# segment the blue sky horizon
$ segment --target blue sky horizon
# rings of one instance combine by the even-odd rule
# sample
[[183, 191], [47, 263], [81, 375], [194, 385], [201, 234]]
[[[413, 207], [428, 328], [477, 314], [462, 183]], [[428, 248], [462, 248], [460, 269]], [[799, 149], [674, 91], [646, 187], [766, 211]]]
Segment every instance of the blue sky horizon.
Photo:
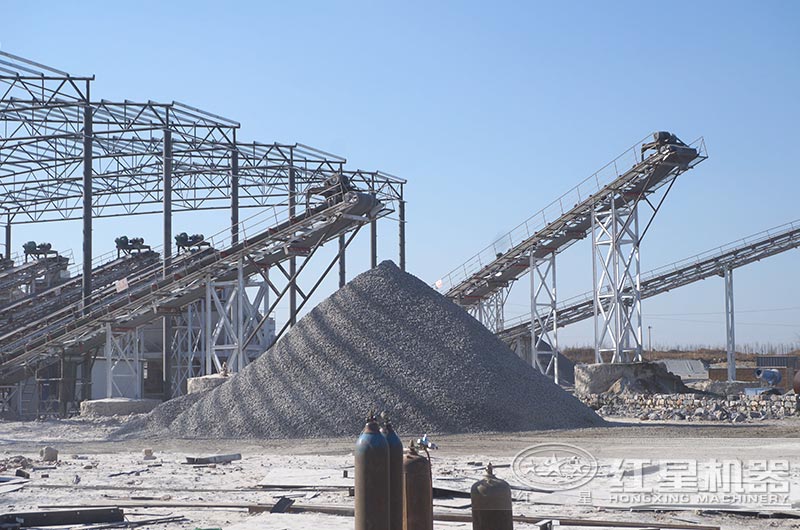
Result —
[[[687, 142], [703, 135], [710, 158], [679, 178], [642, 244], [643, 272], [799, 218], [800, 183], [795, 158], [800, 132], [800, 3], [678, 2], [665, 7], [624, 1], [613, 3], [475, 2], [409, 3], [325, 2], [187, 2], [122, 4], [87, 1], [79, 9], [66, 3], [5, 1], [0, 22], [0, 49], [75, 74], [96, 74], [93, 91], [96, 98], [178, 101], [242, 122], [240, 137], [267, 142], [299, 142], [347, 157], [350, 166], [383, 170], [408, 179], [408, 270], [431, 284], [582, 180], [648, 133], [668, 129]], [[737, 343], [800, 343], [800, 250], [793, 250], [735, 271]], [[718, 277], [643, 301], [644, 325], [659, 346], [725, 344], [723, 282]], [[559, 256], [559, 293], [563, 300], [592, 288], [591, 249], [587, 239]], [[156, 242], [160, 233], [157, 215], [130, 221], [98, 221], [95, 236], [96, 254], [113, 249], [113, 236], [136, 230]], [[79, 223], [15, 227], [14, 245], [48, 236], [57, 247], [80, 250]], [[590, 345], [593, 335], [590, 321], [560, 331], [561, 345]], [[350, 277], [368, 267], [366, 234], [362, 234], [350, 260]], [[396, 230], [388, 223], [381, 233], [380, 258], [396, 259]], [[527, 312], [527, 285], [521, 281], [510, 298], [508, 317]], [[209, 234], [224, 228], [226, 215], [209, 214], [191, 222]], [[335, 278], [323, 286], [327, 295], [335, 289]]]

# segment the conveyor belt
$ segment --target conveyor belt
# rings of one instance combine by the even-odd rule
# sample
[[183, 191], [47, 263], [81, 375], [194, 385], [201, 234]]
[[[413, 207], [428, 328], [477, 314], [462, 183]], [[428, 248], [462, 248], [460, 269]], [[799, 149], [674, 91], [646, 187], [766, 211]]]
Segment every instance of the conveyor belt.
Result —
[[[800, 247], [800, 219], [753, 235], [732, 243], [651, 271], [642, 275], [641, 282], [641, 298], [647, 298], [720, 274], [726, 269], [734, 269], [786, 251]], [[593, 317], [593, 292], [589, 292], [563, 302], [558, 309], [557, 325], [560, 327]], [[531, 331], [529, 315], [510, 322], [509, 326], [497, 335], [508, 343], [521, 336], [530, 336]]]
[[0, 384], [11, 384], [29, 376], [39, 367], [53, 362], [61, 351], [84, 351], [104, 343], [105, 323], [110, 321], [119, 326], [134, 327], [148, 323], [166, 314], [173, 314], [188, 304], [203, 297], [207, 280], [227, 281], [236, 277], [240, 260], [244, 263], [245, 275], [255, 273], [258, 268], [273, 265], [290, 258], [293, 248], [310, 248], [335, 238], [369, 221], [381, 207], [380, 201], [372, 194], [348, 191], [338, 203], [331, 200], [291, 218], [286, 213], [272, 226], [266, 225], [273, 215], [252, 221], [260, 223], [259, 231], [252, 235], [252, 224], [240, 226], [240, 242], [178, 258], [168, 274], [164, 275], [160, 269], [152, 267], [129, 283], [128, 289], [118, 295], [106, 298], [84, 309], [78, 303], [65, 308], [57, 314], [40, 322], [42, 333], [11, 349], [0, 346]]
[[[59, 273], [67, 268], [69, 257], [57, 255], [35, 259], [18, 265], [0, 270], [0, 293], [9, 293], [30, 284], [43, 276], [49, 276], [53, 281], [53, 283], [57, 283], [59, 279]], [[7, 299], [11, 297], [3, 297]]]
[[[702, 139], [697, 140], [689, 147], [669, 133], [656, 133], [671, 139], [658, 145], [639, 143], [604, 168], [612, 171], [617, 177], [600, 188], [598, 174], [594, 175], [546, 208], [442, 279], [441, 288], [447, 296], [463, 306], [473, 305], [491, 296], [525, 274], [529, 267], [529, 257], [531, 252], [540, 257], [560, 252], [587, 236], [591, 230], [592, 210], [600, 205], [616, 204], [620, 205], [632, 196], [646, 196], [669, 182], [679, 174], [693, 167], [706, 158]], [[638, 155], [641, 146], [642, 154], [647, 156], [633, 164], [631, 168], [619, 173], [617, 166], [632, 158], [631, 153]], [[499, 248], [510, 245], [511, 249], [500, 253]], [[575, 201], [573, 208], [567, 205]]]
[[[21, 336], [30, 337], [37, 328], [38, 324], [50, 314], [81, 300], [82, 294], [82, 276], [75, 276], [54, 287], [19, 299], [0, 309], [0, 344], [11, 347], [14, 341]], [[159, 255], [152, 251], [126, 255], [94, 268], [92, 275], [93, 292], [91, 297], [97, 301], [115, 293], [114, 283], [130, 276], [159, 262]]]

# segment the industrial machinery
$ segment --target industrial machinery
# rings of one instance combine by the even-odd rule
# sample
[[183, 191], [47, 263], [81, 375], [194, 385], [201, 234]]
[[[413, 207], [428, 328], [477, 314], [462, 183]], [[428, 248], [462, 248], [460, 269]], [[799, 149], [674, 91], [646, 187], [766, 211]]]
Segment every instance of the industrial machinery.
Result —
[[198, 250], [204, 247], [210, 247], [210, 243], [205, 240], [205, 236], [202, 234], [197, 234], [189, 235], [185, 232], [181, 232], [175, 236], [175, 242], [178, 249], [178, 253], [190, 251], [194, 250]]
[[[730, 276], [735, 269], [790, 250], [800, 248], [800, 219], [762, 231], [741, 239], [641, 274], [640, 279], [640, 291], [642, 300], [715, 276]], [[532, 331], [536, 337], [542, 335], [541, 322], [526, 315], [505, 322], [505, 328], [497, 333], [498, 337], [511, 347], [519, 356], [526, 358], [530, 356]], [[566, 300], [557, 306], [557, 326], [561, 327], [587, 319], [594, 316], [594, 292], [589, 292]], [[726, 298], [733, 294], [726, 292]], [[730, 288], [726, 281], [726, 291]]]
[[52, 251], [52, 243], [40, 243], [38, 244], [34, 241], [29, 241], [22, 245], [26, 263], [29, 257], [42, 258], [48, 257], [50, 255], [58, 255], [58, 251]]
[[[370, 232], [370, 264], [376, 266], [379, 219], [396, 210], [399, 230], [399, 266], [405, 268], [404, 180], [382, 172], [349, 169], [345, 158], [297, 143], [244, 141], [238, 122], [177, 102], [94, 99], [93, 76], [75, 75], [0, 50], [0, 115], [7, 126], [0, 147], [0, 160], [14, 160], [13, 179], [5, 179], [1, 201], [6, 224], [5, 269], [0, 266], [0, 324], [0, 386], [14, 388], [21, 415], [52, 414], [36, 396], [55, 395], [60, 415], [76, 408], [78, 387], [96, 390], [102, 385], [91, 385], [92, 372], [106, 371], [107, 392], [145, 376], [164, 384], [150, 386], [150, 393], [162, 392], [166, 399], [184, 393], [187, 378], [217, 372], [225, 361], [235, 373], [297, 321], [300, 313], [324, 287], [323, 278], [338, 265], [340, 286], [346, 281], [346, 250], [362, 228]], [[16, 225], [49, 222], [80, 222], [81, 258], [77, 271], [66, 270], [70, 259], [38, 244], [27, 245], [26, 263], [14, 266], [8, 250]], [[121, 236], [116, 243], [116, 260], [93, 252], [96, 219], [145, 215], [159, 215], [163, 224], [160, 257], [139, 237]], [[211, 237], [173, 233], [174, 216], [210, 210], [228, 211], [230, 221]], [[278, 304], [286, 304], [288, 316], [278, 332], [273, 319]], [[163, 339], [145, 344], [143, 336], [158, 326]], [[330, 260], [318, 249], [338, 242], [338, 250]], [[247, 208], [256, 213], [241, 221], [240, 216]], [[157, 361], [140, 357], [158, 352]]]
[[324, 197], [330, 204], [341, 201], [345, 194], [351, 191], [355, 191], [355, 189], [346, 175], [340, 173], [330, 177], [324, 181], [322, 185], [310, 187], [306, 193], [306, 204], [308, 205], [312, 196], [316, 195]]
[[118, 259], [122, 255], [128, 255], [132, 253], [137, 253], [151, 250], [151, 246], [144, 244], [144, 238], [138, 237], [130, 238], [124, 235], [115, 239], [115, 243], [117, 251], [117, 255]]
[[552, 355], [551, 347], [558, 349], [557, 332], [559, 325], [556, 292], [556, 261], [559, 254], [580, 240], [591, 237], [594, 290], [591, 304], [595, 320], [595, 362], [629, 362], [641, 359], [641, 299], [639, 287], [640, 244], [678, 176], [689, 170], [706, 158], [704, 140], [700, 138], [688, 145], [670, 133], [657, 131], [652, 137], [643, 139], [608, 164], [436, 282], [436, 289], [466, 309], [490, 330], [496, 333], [506, 329], [504, 308], [511, 289], [517, 280], [529, 274], [531, 282], [531, 314], [542, 333], [530, 336], [531, 347], [530, 362], [543, 373], [559, 379], [557, 357]]

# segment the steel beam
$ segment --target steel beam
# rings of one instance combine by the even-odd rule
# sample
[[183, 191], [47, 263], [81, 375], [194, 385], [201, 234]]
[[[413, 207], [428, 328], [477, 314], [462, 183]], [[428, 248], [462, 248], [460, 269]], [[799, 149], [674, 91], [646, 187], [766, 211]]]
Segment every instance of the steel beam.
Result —
[[[162, 254], [163, 264], [162, 275], [165, 279], [172, 262], [172, 181], [173, 155], [172, 134], [170, 130], [166, 129], [163, 134], [162, 157], [163, 221], [163, 245]], [[172, 395], [172, 345], [173, 339], [172, 318], [169, 314], [162, 317], [162, 372], [163, 394], [165, 400], [171, 399]]]
[[406, 271], [406, 257], [405, 234], [405, 201], [403, 199], [398, 202], [399, 224], [399, 265], [401, 270]]
[[346, 252], [345, 235], [341, 234], [338, 239], [339, 272], [339, 288], [345, 287], [346, 282]]
[[172, 252], [172, 171], [173, 168], [172, 135], [170, 130], [166, 129], [163, 133], [162, 159], [163, 219], [163, 247], [162, 254], [164, 275], [171, 264]]
[[[296, 174], [294, 164], [294, 150], [290, 150], [290, 161], [288, 181], [288, 195], [289, 213], [290, 219], [294, 219], [296, 212], [296, 196], [297, 192], [296, 179]], [[296, 324], [297, 316], [297, 287], [293, 280], [289, 287], [289, 322], [292, 327]], [[297, 266], [296, 257], [292, 256], [289, 260], [289, 274], [291, 278], [295, 278], [297, 274]]]
[[231, 240], [233, 244], [238, 243], [239, 239], [239, 154], [237, 149], [233, 149], [230, 154], [231, 158], [230, 192], [231, 200]]
[[83, 224], [82, 281], [83, 304], [85, 309], [91, 304], [92, 282], [92, 263], [93, 253], [92, 246], [93, 190], [92, 186], [93, 166], [92, 152], [93, 144], [93, 131], [92, 108], [87, 104], [83, 110], [83, 180], [82, 184], [83, 202], [83, 209], [82, 218]]
[[370, 267], [374, 268], [378, 265], [377, 250], [377, 221], [373, 219], [370, 223]]
[[9, 214], [7, 223], [5, 227], [5, 251], [4, 255], [7, 260], [11, 259], [12, 232], [12, 227], [11, 220]]
[[735, 346], [735, 333], [734, 308], [733, 270], [730, 268], [725, 268], [723, 275], [725, 286], [725, 309], [726, 331], [726, 344], [728, 377], [728, 381], [736, 381]]

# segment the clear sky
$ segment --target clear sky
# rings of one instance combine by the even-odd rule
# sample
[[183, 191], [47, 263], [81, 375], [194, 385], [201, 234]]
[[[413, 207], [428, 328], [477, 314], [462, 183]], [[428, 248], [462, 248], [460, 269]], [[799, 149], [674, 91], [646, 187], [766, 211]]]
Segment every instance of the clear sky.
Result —
[[[800, 5], [796, 2], [445, 2], [54, 2], [0, 1], [0, 45], [3, 50], [77, 74], [97, 74], [93, 95], [109, 99], [181, 101], [242, 122], [241, 138], [263, 141], [301, 142], [345, 156], [354, 167], [381, 169], [408, 179], [408, 270], [431, 283], [654, 130], [670, 130], [686, 141], [704, 135], [711, 158], [680, 178], [642, 245], [642, 271], [648, 270], [800, 217], [797, 159], [800, 131]], [[800, 249], [736, 270], [737, 339], [743, 343], [800, 342]], [[655, 344], [724, 344], [723, 280], [714, 278], [644, 302], [645, 326], [652, 325]], [[588, 239], [567, 251], [559, 261], [559, 289], [565, 298], [591, 289], [591, 253]], [[113, 249], [113, 234], [137, 230], [157, 241], [158, 219], [99, 222], [95, 238], [97, 251]], [[78, 250], [80, 226], [74, 223], [47, 226], [50, 238]], [[563, 331], [561, 344], [589, 344], [593, 338], [590, 324]], [[527, 286], [523, 281], [512, 296], [509, 315], [525, 312]], [[396, 241], [384, 233], [380, 257], [394, 259]], [[15, 234], [15, 244], [38, 237], [36, 228], [24, 227]], [[350, 272], [368, 265], [361, 240]], [[208, 232], [224, 228], [224, 216], [207, 216]]]

